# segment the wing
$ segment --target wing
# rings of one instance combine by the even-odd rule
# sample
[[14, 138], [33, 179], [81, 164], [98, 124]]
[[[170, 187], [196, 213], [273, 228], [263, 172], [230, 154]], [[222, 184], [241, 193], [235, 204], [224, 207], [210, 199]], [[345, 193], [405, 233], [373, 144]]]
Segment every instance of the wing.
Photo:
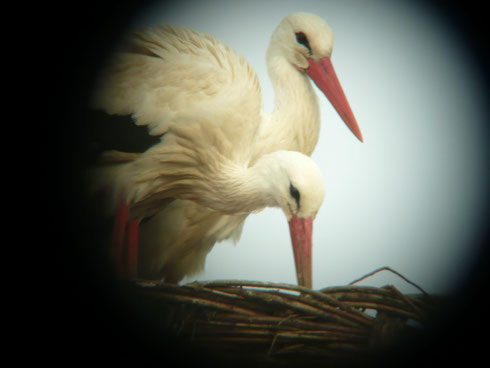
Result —
[[121, 51], [117, 53], [103, 72], [94, 100], [94, 105], [111, 114], [132, 114], [137, 124], [148, 126], [150, 133], [155, 135], [167, 133], [162, 141], [146, 151], [129, 165], [124, 165], [124, 174], [117, 178], [117, 185], [125, 190], [129, 202], [141, 202], [141, 209], [153, 202], [176, 197], [182, 191], [193, 194], [186, 199], [194, 199], [200, 193], [210, 193], [206, 179], [215, 176], [228, 163], [247, 166], [261, 121], [262, 100], [259, 83], [256, 74], [244, 58], [210, 36], [189, 29], [165, 26], [153, 29], [145, 29], [132, 35]]
[[240, 105], [245, 100], [261, 106], [261, 96], [259, 83], [255, 73], [244, 58], [209, 35], [200, 33], [187, 28], [164, 25], [156, 28], [146, 28], [132, 34], [109, 62], [107, 67], [102, 71], [100, 82], [94, 96], [93, 105], [109, 113], [121, 115], [132, 114], [137, 125], [147, 125], [150, 135], [160, 135], [168, 131], [170, 125], [183, 110], [195, 110], [202, 106], [216, 105], [223, 102], [233, 103], [237, 109], [247, 109], [250, 104]]

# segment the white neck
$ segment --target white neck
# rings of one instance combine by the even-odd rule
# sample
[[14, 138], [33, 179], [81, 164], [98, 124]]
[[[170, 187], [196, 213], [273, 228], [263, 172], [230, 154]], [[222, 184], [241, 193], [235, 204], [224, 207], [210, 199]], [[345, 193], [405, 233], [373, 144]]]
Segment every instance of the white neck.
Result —
[[254, 156], [254, 161], [264, 154], [281, 149], [298, 151], [310, 156], [318, 140], [320, 127], [320, 114], [317, 96], [309, 79], [306, 74], [299, 71], [284, 58], [280, 56], [268, 56], [268, 70], [275, 93], [275, 106], [273, 112], [269, 115], [264, 116], [264, 121], [261, 130], [257, 152]]
[[271, 180], [271, 176], [275, 175], [274, 166], [270, 166], [266, 160], [259, 160], [258, 163], [251, 167], [242, 167], [229, 163], [218, 172], [213, 175], [213, 180], [211, 185], [207, 186], [207, 189], [197, 194], [196, 199], [203, 205], [224, 213], [234, 214], [245, 213], [247, 214], [264, 207], [275, 207], [279, 206], [276, 195], [275, 182]]

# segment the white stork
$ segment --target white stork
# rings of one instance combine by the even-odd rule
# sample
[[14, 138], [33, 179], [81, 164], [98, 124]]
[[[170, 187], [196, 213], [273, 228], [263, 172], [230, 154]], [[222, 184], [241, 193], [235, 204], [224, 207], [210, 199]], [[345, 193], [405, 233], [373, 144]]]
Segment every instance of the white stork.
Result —
[[[362, 136], [330, 61], [333, 42], [333, 32], [322, 19], [311, 14], [297, 13], [285, 18], [273, 33], [267, 54], [268, 67], [276, 94], [276, 108], [271, 114], [263, 113], [260, 89], [255, 73], [243, 58], [210, 36], [189, 29], [166, 26], [143, 30], [132, 35], [103, 72], [95, 97], [95, 106], [111, 114], [131, 114], [137, 125], [146, 125], [151, 135], [164, 135], [162, 141], [141, 154], [109, 152], [104, 155], [105, 165], [96, 169], [95, 177], [99, 188], [105, 186], [113, 191], [113, 203], [119, 201], [114, 236], [114, 247], [119, 261], [124, 235], [128, 238], [129, 276], [161, 277], [170, 282], [179, 282], [184, 276], [202, 270], [205, 258], [215, 242], [240, 234], [246, 215], [267, 206], [278, 206], [284, 211], [290, 226], [298, 283], [311, 288], [311, 242], [312, 222], [323, 200], [323, 185], [318, 168], [305, 154], [311, 154], [318, 139], [320, 121], [318, 102], [308, 77], [322, 90], [352, 132], [362, 141]], [[151, 217], [141, 226], [139, 258], [132, 249], [137, 245], [139, 219]]]

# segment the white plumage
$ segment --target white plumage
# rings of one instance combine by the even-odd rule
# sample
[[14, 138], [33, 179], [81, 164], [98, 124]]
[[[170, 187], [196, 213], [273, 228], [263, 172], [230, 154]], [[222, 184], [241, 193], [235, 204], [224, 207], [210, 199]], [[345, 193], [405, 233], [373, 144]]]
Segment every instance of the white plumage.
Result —
[[[298, 13], [285, 18], [273, 33], [267, 55], [269, 72], [276, 94], [275, 109], [271, 114], [262, 113], [262, 98], [257, 77], [245, 59], [210, 36], [189, 29], [167, 26], [142, 30], [132, 35], [101, 73], [101, 79], [94, 98], [94, 105], [110, 114], [132, 114], [137, 125], [146, 125], [152, 135], [164, 135], [162, 141], [141, 154], [106, 152], [103, 165], [94, 170], [94, 183], [99, 187], [104, 186], [112, 191], [112, 208], [121, 198], [128, 205], [131, 218], [152, 217], [141, 226], [139, 261], [139, 275], [145, 277], [163, 277], [166, 281], [177, 282], [185, 276], [202, 270], [206, 256], [216, 242], [232, 237], [238, 240], [246, 215], [267, 206], [280, 206], [290, 223], [293, 240], [298, 231], [308, 231], [311, 249], [311, 222], [323, 201], [324, 191], [319, 169], [306, 155], [311, 154], [318, 139], [320, 121], [318, 103], [308, 73], [330, 100], [351, 130], [362, 140], [357, 124], [329, 62], [333, 41], [332, 32], [326, 23], [314, 15]], [[308, 266], [296, 260], [299, 283], [311, 287], [311, 253]], [[323, 69], [327, 77], [320, 75]], [[299, 193], [296, 199], [293, 189]]]

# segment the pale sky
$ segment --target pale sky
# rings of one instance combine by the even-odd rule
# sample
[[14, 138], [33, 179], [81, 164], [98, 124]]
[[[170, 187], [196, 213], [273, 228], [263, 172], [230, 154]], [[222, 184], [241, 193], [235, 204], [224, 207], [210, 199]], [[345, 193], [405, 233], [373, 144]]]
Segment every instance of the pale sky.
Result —
[[[258, 74], [262, 88], [265, 111], [272, 111], [273, 93], [266, 69], [265, 54], [271, 33], [285, 15], [300, 11], [313, 13], [326, 20], [336, 34], [332, 62], [364, 136], [365, 143], [361, 144], [349, 131], [328, 101], [319, 91], [322, 125], [318, 144], [312, 157], [322, 170], [326, 187], [325, 200], [314, 223], [313, 250], [313, 287], [318, 288], [345, 284], [381, 266], [389, 266], [430, 292], [449, 292], [469, 271], [476, 254], [473, 240], [487, 199], [487, 153], [488, 131], [483, 120], [485, 98], [472, 57], [466, 49], [458, 32], [434, 11], [411, 2], [393, 1], [307, 1], [194, 1], [186, 0], [154, 7], [134, 20], [135, 25], [165, 23], [187, 26], [211, 34], [244, 55]], [[238, 245], [227, 242], [217, 244], [207, 259], [205, 272], [185, 280], [238, 279], [296, 283], [293, 258], [287, 222], [280, 209], [266, 209], [262, 213], [248, 216]], [[392, 283], [403, 292], [416, 292], [414, 288], [395, 276], [383, 273], [360, 284], [379, 286]]]

